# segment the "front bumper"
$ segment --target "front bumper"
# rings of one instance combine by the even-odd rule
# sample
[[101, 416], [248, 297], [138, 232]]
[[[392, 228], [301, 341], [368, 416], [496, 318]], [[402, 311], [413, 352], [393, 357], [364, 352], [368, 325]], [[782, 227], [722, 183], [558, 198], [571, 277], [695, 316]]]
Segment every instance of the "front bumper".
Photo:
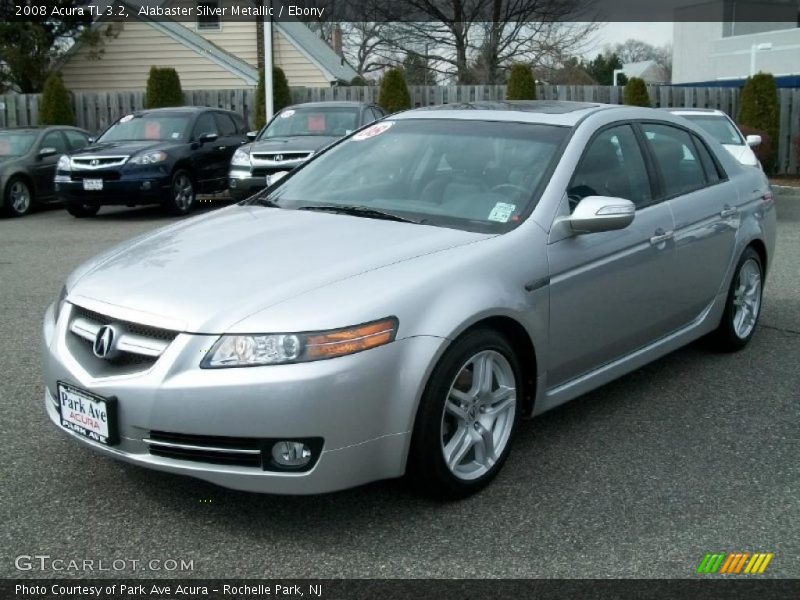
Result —
[[[403, 474], [418, 400], [431, 365], [446, 341], [435, 337], [411, 337], [355, 355], [311, 363], [231, 369], [199, 369], [202, 354], [217, 336], [179, 334], [158, 360], [146, 371], [114, 376], [93, 377], [77, 360], [67, 341], [71, 305], [66, 304], [57, 324], [53, 322], [53, 307], [45, 314], [44, 341], [45, 406], [49, 417], [62, 433], [104, 455], [149, 468], [192, 476], [233, 489], [282, 494], [305, 494], [329, 492]], [[323, 438], [322, 448], [311, 470], [301, 472], [266, 470], [259, 467], [215, 464], [154, 455], [145, 441], [155, 431], [192, 435], [280, 439]], [[119, 444], [110, 448], [86, 439], [61, 427], [56, 395], [56, 381], [62, 381], [101, 396], [118, 398]]]
[[[64, 177], [57, 177], [55, 183], [55, 190], [60, 199], [67, 201], [73, 201], [105, 205], [129, 205], [158, 203], [169, 197], [171, 179], [169, 174], [151, 172], [129, 176], [123, 176], [118, 179], [103, 179], [103, 190], [85, 190], [83, 186], [83, 180], [74, 180]], [[88, 174], [85, 178], [92, 179]]]

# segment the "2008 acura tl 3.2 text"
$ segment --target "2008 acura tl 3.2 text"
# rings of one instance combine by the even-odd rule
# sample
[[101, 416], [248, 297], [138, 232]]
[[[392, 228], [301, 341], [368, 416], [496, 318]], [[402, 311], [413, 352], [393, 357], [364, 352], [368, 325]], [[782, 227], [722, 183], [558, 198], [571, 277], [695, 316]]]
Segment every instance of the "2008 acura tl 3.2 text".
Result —
[[726, 350], [740, 349], [751, 339], [760, 312], [762, 287], [775, 243], [776, 210], [763, 172], [738, 164], [713, 138], [681, 117], [650, 109], [535, 101], [412, 110], [369, 125], [332, 146], [254, 198], [138, 237], [76, 269], [44, 320], [45, 407], [53, 423], [66, 434], [100, 453], [147, 467], [194, 476], [232, 488], [277, 493], [318, 493], [408, 474], [428, 491], [448, 498], [467, 495], [489, 483], [506, 460], [520, 417], [541, 413], [707, 334]]

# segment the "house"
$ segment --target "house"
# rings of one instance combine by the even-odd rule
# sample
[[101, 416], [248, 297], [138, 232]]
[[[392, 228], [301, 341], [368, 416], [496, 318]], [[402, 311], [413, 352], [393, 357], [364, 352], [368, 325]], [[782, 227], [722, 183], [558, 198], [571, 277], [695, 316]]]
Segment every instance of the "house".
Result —
[[669, 83], [667, 73], [665, 67], [653, 60], [641, 61], [623, 64], [621, 70], [628, 79], [635, 77], [643, 80], [649, 84], [660, 84]]
[[[125, 0], [130, 16], [124, 21], [109, 21], [99, 18], [93, 26], [103, 41], [98, 47], [87, 43], [76, 43], [63, 59], [59, 70], [68, 89], [77, 92], [144, 90], [151, 66], [174, 67], [178, 72], [183, 90], [252, 88], [258, 84], [258, 67], [263, 63], [263, 18], [253, 17], [248, 19], [208, 16], [210, 8], [224, 8], [243, 4], [242, 0], [202, 1], [177, 0], [161, 3], [161, 7], [194, 6], [193, 14], [201, 12], [204, 16], [190, 20], [175, 20], [161, 16], [139, 15], [139, 5]], [[272, 23], [273, 63], [285, 72], [290, 86], [326, 87], [349, 81], [358, 74], [343, 58], [302, 22], [276, 21]], [[205, 10], [196, 11], [199, 5]]]
[[[673, 60], [672, 83], [678, 85], [717, 86], [741, 86], [747, 77], [760, 71], [770, 73], [774, 76], [779, 87], [800, 87], [800, 2], [796, 0], [740, 0], [734, 3], [723, 0], [716, 0], [712, 2], [683, 7], [677, 11], [673, 32]], [[716, 20], [696, 18], [696, 11], [706, 11], [702, 14], [707, 18], [711, 9], [716, 9]]]

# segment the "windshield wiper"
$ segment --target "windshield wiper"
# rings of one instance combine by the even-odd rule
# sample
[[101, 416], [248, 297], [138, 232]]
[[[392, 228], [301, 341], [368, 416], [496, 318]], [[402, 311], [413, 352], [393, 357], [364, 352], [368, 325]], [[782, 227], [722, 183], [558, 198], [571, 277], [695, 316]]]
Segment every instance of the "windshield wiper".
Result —
[[362, 217], [395, 221], [416, 224], [423, 224], [425, 220], [416, 220], [401, 216], [393, 213], [362, 206], [336, 205], [309, 205], [299, 207], [297, 210], [317, 211], [338, 213]]

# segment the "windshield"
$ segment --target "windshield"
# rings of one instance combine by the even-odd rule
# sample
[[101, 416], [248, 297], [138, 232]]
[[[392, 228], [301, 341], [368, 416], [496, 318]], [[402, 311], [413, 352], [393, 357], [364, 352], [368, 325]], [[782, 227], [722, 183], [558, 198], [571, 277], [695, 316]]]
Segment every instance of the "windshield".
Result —
[[27, 153], [32, 146], [36, 138], [36, 134], [32, 132], [16, 132], [0, 131], [0, 156], [10, 157], [17, 156], [21, 156]]
[[185, 139], [191, 116], [184, 114], [168, 114], [131, 115], [125, 116], [103, 133], [97, 142], [126, 141], [156, 141], [171, 140], [180, 141]]
[[722, 144], [735, 145], [744, 145], [744, 141], [736, 128], [726, 117], [718, 115], [682, 115], [687, 119], [695, 123], [710, 134]]
[[254, 203], [273, 204], [283, 208], [307, 208], [317, 206], [363, 207], [402, 216], [421, 223], [489, 232], [506, 230], [521, 220], [536, 199], [569, 129], [557, 126], [468, 120], [411, 119], [379, 122], [347, 139], [296, 171], [276, 187], [253, 199]]
[[358, 112], [357, 108], [339, 107], [330, 107], [322, 108], [317, 107], [313, 108], [297, 108], [287, 109], [279, 113], [257, 139], [293, 136], [320, 136], [343, 137], [358, 128]]

